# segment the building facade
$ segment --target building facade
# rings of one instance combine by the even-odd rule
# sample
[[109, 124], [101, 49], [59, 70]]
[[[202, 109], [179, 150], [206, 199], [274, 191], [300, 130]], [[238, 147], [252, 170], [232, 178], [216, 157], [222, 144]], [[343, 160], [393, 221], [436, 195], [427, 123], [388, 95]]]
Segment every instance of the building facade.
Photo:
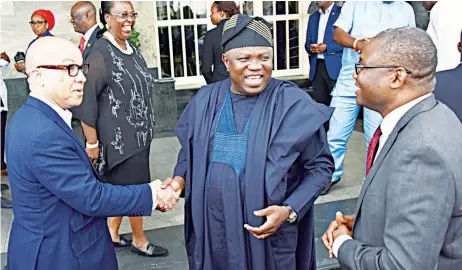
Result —
[[[205, 80], [200, 73], [200, 65], [203, 38], [206, 32], [214, 27], [210, 21], [210, 7], [214, 1], [133, 1], [134, 8], [139, 14], [135, 27], [140, 34], [141, 51], [148, 62], [148, 66], [157, 70], [159, 78], [175, 78], [175, 90], [190, 89], [196, 89], [205, 84]], [[274, 77], [307, 78], [309, 73], [308, 57], [304, 49], [310, 1], [261, 1], [234, 1], [239, 5], [241, 13], [265, 18], [272, 26], [274, 42]], [[68, 1], [41, 1], [37, 2], [15, 1], [2, 1], [0, 11], [0, 51], [6, 51], [12, 60], [17, 51], [25, 51], [30, 41], [35, 38], [28, 22], [33, 11], [37, 9], [49, 9], [54, 13], [56, 21], [55, 27], [51, 32], [56, 36], [68, 39], [78, 45], [81, 35], [74, 32], [70, 21], [70, 8], [76, 2]], [[4, 79], [20, 78], [25, 76], [15, 71], [14, 66], [10, 66], [4, 73]], [[92, 1], [99, 10], [100, 1]]]

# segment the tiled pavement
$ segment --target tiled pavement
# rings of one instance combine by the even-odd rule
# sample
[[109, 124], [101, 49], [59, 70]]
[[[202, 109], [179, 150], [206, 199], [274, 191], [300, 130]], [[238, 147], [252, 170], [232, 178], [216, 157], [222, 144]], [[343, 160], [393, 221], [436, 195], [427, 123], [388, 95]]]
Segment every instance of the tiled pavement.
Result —
[[[134, 256], [128, 251], [119, 251], [118, 254], [120, 269], [186, 269], [186, 256], [182, 242], [182, 236], [183, 212], [183, 200], [180, 204], [170, 211], [166, 213], [156, 212], [153, 216], [144, 218], [144, 225], [148, 238], [155, 242], [161, 243], [163, 242], [167, 243], [169, 237], [176, 237], [176, 244], [173, 246], [168, 246], [172, 254], [165, 259], [154, 259], [146, 261], [147, 257], [142, 259], [138, 256]], [[315, 204], [321, 204], [316, 209], [320, 215], [326, 215], [330, 216], [335, 215], [335, 209], [329, 209], [335, 206], [344, 207], [340, 204], [322, 204], [327, 202], [337, 201], [355, 198], [358, 196], [361, 184], [363, 173], [365, 144], [364, 139], [364, 135], [358, 131], [354, 131], [348, 145], [347, 156], [344, 164], [345, 172], [340, 183], [338, 184], [325, 196], [319, 197]], [[151, 179], [163, 179], [172, 175], [180, 145], [175, 137], [154, 138], [151, 149]], [[11, 210], [5, 209], [1, 209], [1, 223], [0, 254], [7, 251], [9, 234], [13, 217]], [[121, 233], [130, 233], [130, 226], [127, 218], [124, 218], [120, 230]], [[11, 198], [10, 191], [5, 191], [1, 194], [7, 198]], [[2, 177], [1, 182], [8, 183], [8, 177]], [[352, 204], [351, 200], [347, 200], [348, 204]], [[1, 259], [5, 258], [5, 254], [2, 254]], [[329, 213], [321, 213], [324, 211], [329, 211]], [[3, 259], [1, 266], [5, 264]]]

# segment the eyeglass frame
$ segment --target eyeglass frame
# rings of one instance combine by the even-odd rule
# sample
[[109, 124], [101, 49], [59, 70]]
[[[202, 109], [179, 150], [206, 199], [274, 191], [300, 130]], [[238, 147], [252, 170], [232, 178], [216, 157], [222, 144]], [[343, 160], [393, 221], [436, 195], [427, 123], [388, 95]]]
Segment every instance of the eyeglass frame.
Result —
[[[132, 20], [136, 20], [139, 14], [137, 12], [133, 12], [129, 14], [130, 13], [117, 13], [109, 12], [109, 14], [118, 16], [119, 17], [125, 20], [128, 20], [130, 17]], [[124, 18], [124, 16], [125, 15], [128, 17]]]
[[35, 22], [31, 21], [29, 23], [30, 25], [35, 27], [35, 25], [41, 26], [45, 24], [46, 23], [48, 22], [45, 20], [43, 21], [39, 21]]
[[[85, 75], [88, 73], [89, 69], [89, 64], [78, 65], [76, 64], [71, 64], [69, 65], [40, 65], [36, 67], [38, 68], [42, 68], [56, 70], [67, 70], [70, 77], [77, 77], [81, 69], [83, 71], [81, 72]], [[71, 74], [71, 70], [73, 66], [77, 66], [78, 68], [77, 73], [74, 75]]]
[[413, 73], [409, 70], [405, 68], [399, 66], [389, 65], [363, 65], [358, 62], [359, 63], [355, 63], [355, 72], [358, 76], [360, 69], [365, 68], [375, 68], [373, 69], [382, 68], [403, 68], [407, 74], [411, 74]]

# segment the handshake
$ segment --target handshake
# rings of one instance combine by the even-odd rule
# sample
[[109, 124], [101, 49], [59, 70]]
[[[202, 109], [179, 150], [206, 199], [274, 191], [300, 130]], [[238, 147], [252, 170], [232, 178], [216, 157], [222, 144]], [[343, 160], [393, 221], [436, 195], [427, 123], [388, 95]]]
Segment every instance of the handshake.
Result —
[[157, 204], [156, 209], [163, 212], [168, 211], [175, 206], [178, 202], [181, 194], [184, 188], [184, 178], [177, 176], [173, 178], [168, 178], [162, 182], [162, 181], [158, 179], [151, 183], [150, 184], [152, 189], [154, 189], [156, 194], [156, 200]]

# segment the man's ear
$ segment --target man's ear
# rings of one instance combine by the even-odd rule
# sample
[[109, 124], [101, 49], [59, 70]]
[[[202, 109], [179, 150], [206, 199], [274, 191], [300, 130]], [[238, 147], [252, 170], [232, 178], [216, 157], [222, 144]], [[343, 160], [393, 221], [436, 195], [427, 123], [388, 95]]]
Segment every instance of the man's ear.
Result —
[[27, 73], [29, 78], [30, 79], [35, 82], [39, 85], [43, 87], [44, 86], [44, 82], [43, 78], [42, 73], [39, 69], [33, 68]]
[[404, 83], [406, 78], [408, 75], [404, 69], [402, 68], [397, 68], [393, 70], [390, 85], [391, 88], [394, 89], [400, 88]]
[[222, 60], [226, 67], [227, 71], [229, 71], [230, 61], [223, 52], [222, 56]]

